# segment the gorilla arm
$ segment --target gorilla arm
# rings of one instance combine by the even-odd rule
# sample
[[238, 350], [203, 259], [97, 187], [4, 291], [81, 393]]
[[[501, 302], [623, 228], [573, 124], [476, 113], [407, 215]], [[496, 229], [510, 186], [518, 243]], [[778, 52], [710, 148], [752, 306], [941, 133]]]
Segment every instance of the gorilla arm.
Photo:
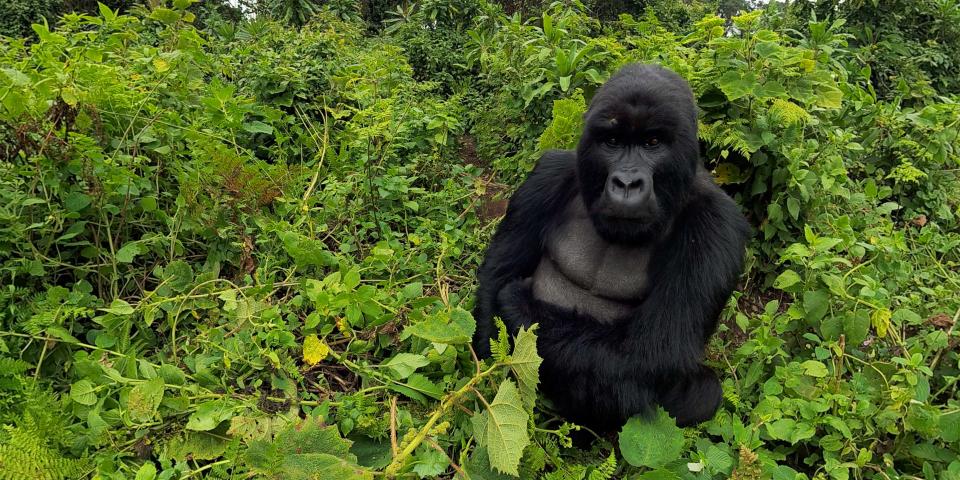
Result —
[[504, 319], [511, 331], [522, 325], [541, 323], [538, 337], [545, 366], [556, 366], [558, 376], [568, 372], [590, 373], [615, 385], [618, 378], [637, 376], [655, 381], [650, 375], [669, 378], [671, 373], [691, 374], [699, 371], [705, 343], [716, 327], [717, 318], [737, 282], [743, 262], [743, 250], [750, 228], [732, 200], [715, 187], [708, 188], [693, 198], [676, 219], [671, 236], [662, 242], [652, 257], [651, 288], [647, 296], [633, 314], [611, 325], [606, 325], [588, 317], [573, 315], [534, 301], [527, 286], [518, 281], [510, 285], [501, 295]]
[[493, 315], [502, 309], [498, 308], [498, 297], [509, 282], [531, 276], [539, 263], [542, 255], [544, 234], [550, 223], [564, 207], [575, 192], [575, 153], [566, 151], [551, 151], [545, 153], [528, 177], [511, 198], [505, 215], [490, 243], [478, 273], [479, 286], [477, 291], [474, 315], [477, 324], [473, 344], [478, 355], [482, 358], [489, 356], [489, 340], [494, 333]]

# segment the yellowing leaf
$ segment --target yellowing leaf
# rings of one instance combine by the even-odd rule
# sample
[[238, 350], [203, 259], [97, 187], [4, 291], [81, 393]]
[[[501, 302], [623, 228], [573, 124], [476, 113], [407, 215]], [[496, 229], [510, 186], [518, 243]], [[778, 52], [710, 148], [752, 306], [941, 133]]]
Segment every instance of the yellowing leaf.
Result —
[[871, 322], [876, 332], [878, 337], [882, 338], [886, 336], [889, 328], [892, 315], [891, 311], [889, 309], [883, 308], [874, 311], [871, 315]]
[[162, 73], [168, 71], [170, 67], [168, 62], [161, 58], [157, 57], [153, 59], [152, 63], [154, 67], [158, 72]]
[[329, 353], [329, 346], [315, 335], [309, 335], [304, 339], [303, 350], [303, 360], [310, 365], [314, 365], [325, 359]]

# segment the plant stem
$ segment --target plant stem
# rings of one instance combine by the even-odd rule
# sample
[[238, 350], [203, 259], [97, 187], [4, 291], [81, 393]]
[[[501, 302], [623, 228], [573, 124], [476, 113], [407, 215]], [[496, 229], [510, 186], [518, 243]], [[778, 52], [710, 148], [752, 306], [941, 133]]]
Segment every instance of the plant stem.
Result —
[[404, 465], [405, 461], [424, 440], [439, 420], [449, 409], [460, 401], [463, 396], [472, 391], [475, 385], [501, 367], [501, 364], [497, 364], [484, 371], [477, 374], [458, 390], [447, 395], [441, 402], [440, 406], [435, 410], [426, 423], [419, 431], [416, 435], [392, 461], [386, 468], [384, 472], [388, 478], [394, 478], [399, 470]]

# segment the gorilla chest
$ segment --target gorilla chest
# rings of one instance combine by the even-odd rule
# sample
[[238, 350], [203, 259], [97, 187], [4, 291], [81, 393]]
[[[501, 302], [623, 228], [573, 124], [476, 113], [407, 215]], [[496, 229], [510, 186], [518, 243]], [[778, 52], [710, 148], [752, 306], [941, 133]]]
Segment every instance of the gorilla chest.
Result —
[[630, 313], [644, 299], [648, 286], [649, 248], [629, 246], [609, 243], [597, 234], [581, 200], [577, 198], [573, 201], [566, 217], [549, 235], [545, 243], [545, 252], [532, 279], [533, 296], [541, 301], [587, 314], [604, 323], [611, 322]]

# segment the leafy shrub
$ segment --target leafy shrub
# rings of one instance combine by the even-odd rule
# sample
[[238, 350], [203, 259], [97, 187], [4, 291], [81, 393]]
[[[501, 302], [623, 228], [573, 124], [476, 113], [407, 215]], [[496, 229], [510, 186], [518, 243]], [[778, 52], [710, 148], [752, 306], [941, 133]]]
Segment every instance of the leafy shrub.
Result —
[[[957, 324], [960, 309], [957, 100], [942, 80], [921, 89], [877, 91], [876, 62], [863, 57], [856, 25], [776, 14], [778, 6], [729, 18], [707, 16], [688, 25], [656, 8], [600, 23], [581, 5], [550, 4], [533, 18], [505, 15], [486, 2], [424, 2], [384, 33], [372, 33], [350, 11], [320, 9], [298, 30], [261, 18], [196, 24], [199, 5], [179, 1], [133, 9], [125, 16], [108, 7], [32, 27], [35, 40], [6, 39], [0, 60], [0, 478], [240, 478], [369, 478], [375, 476], [574, 479], [645, 478], [909, 478], [952, 479], [960, 475]], [[526, 173], [543, 149], [573, 147], [582, 128], [582, 115], [596, 87], [622, 64], [635, 61], [662, 63], [689, 79], [702, 110], [700, 129], [706, 166], [749, 214], [757, 230], [747, 271], [707, 355], [724, 380], [724, 401], [717, 418], [698, 428], [680, 430], [665, 416], [628, 422], [616, 438], [599, 438], [555, 417], [537, 395], [536, 329], [494, 341], [495, 360], [476, 363], [470, 349], [473, 275], [494, 224], [488, 208]]]

